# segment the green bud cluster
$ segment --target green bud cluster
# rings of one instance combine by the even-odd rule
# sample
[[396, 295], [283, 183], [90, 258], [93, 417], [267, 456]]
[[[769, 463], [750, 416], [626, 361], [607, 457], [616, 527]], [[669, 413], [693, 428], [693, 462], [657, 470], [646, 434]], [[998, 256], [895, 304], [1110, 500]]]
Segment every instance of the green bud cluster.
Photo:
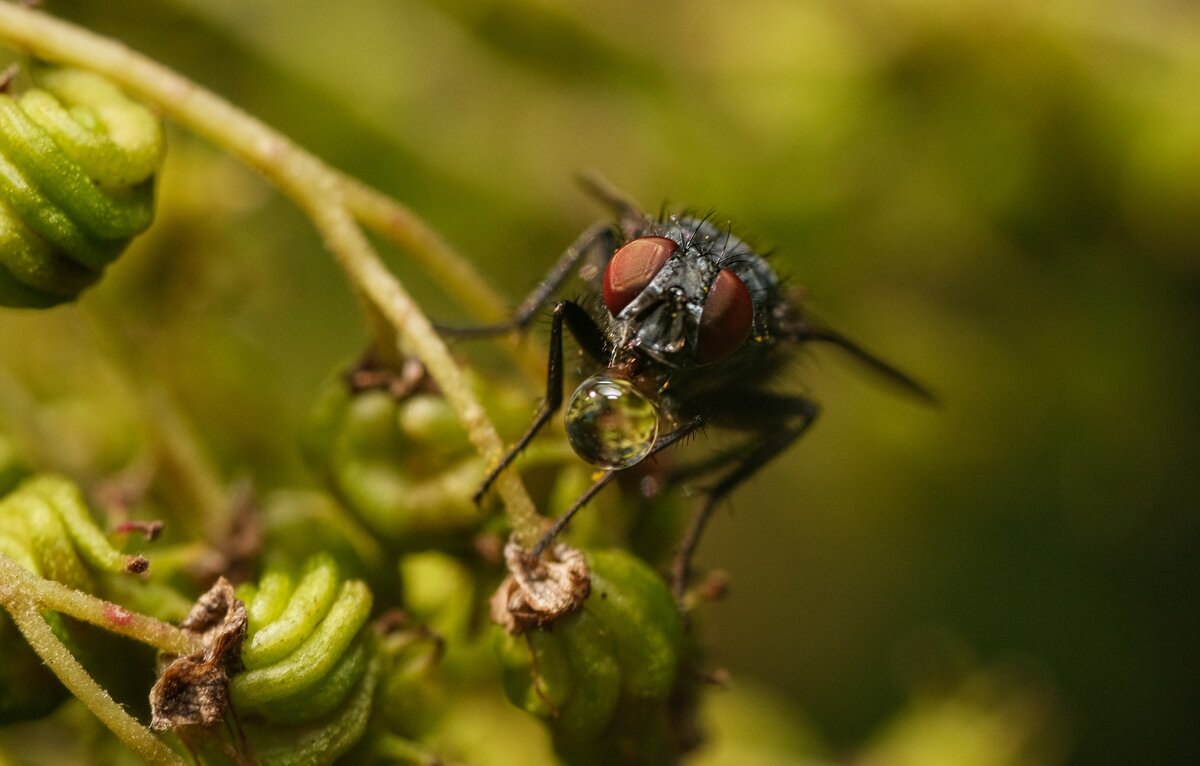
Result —
[[276, 766], [330, 763], [355, 744], [366, 729], [382, 663], [374, 632], [367, 623], [373, 597], [364, 582], [344, 579], [331, 556], [315, 556], [296, 573], [278, 569], [267, 572], [257, 584], [240, 587], [239, 596], [247, 603], [248, 629], [240, 657], [245, 669], [229, 680], [230, 701], [260, 763]]
[[514, 635], [501, 632], [496, 643], [506, 692], [513, 703], [548, 722], [559, 754], [567, 763], [667, 763], [673, 761], [668, 702], [679, 676], [684, 647], [682, 619], [663, 579], [637, 557], [616, 548], [587, 554], [592, 590], [578, 611], [557, 619], [553, 624]]
[[69, 301], [100, 278], [103, 269], [123, 251], [133, 237], [150, 226], [154, 212], [154, 174], [162, 161], [165, 143], [161, 122], [153, 112], [127, 97], [110, 82], [91, 72], [60, 68], [37, 68], [32, 74], [34, 86], [17, 95], [0, 94], [0, 306], [42, 308]]
[[[355, 390], [340, 375], [326, 383], [311, 411], [301, 446], [308, 462], [329, 489], [362, 523], [386, 541], [413, 550], [476, 530], [486, 518], [470, 498], [484, 476], [485, 462], [472, 447], [452, 407], [439, 392], [419, 385], [399, 394], [385, 387]], [[525, 399], [498, 386], [489, 390], [476, 378], [471, 383], [499, 419], [520, 423], [528, 414]]]

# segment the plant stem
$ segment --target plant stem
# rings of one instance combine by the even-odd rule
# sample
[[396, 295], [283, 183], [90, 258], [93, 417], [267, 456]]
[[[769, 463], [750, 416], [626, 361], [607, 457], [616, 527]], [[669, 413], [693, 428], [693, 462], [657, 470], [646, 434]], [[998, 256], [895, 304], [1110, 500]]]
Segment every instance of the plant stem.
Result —
[[[460, 369], [431, 325], [398, 281], [394, 279], [371, 250], [370, 245], [346, 209], [342, 206], [325, 204], [325, 195], [299, 200], [345, 271], [401, 333], [410, 349], [424, 364], [458, 414], [476, 448], [484, 455], [496, 459], [503, 449], [503, 445], [487, 417], [486, 413], [466, 384]], [[506, 471], [496, 481], [497, 490], [505, 500], [507, 512], [514, 528], [514, 532], [525, 546], [533, 545], [539, 533], [538, 516], [516, 472]], [[338, 195], [335, 187], [328, 190], [329, 196]]]
[[[148, 763], [183, 766], [183, 760], [136, 719], [128, 713], [101, 688], [56, 636], [39, 613], [37, 604], [6, 583], [0, 590], [0, 600], [32, 648], [55, 673], [66, 687], [131, 749]], [[0, 556], [0, 563], [20, 568], [7, 557]]]
[[[403, 287], [385, 268], [351, 214], [348, 197], [359, 197], [362, 208], [370, 208], [361, 189], [349, 191], [342, 175], [250, 115], [171, 70], [119, 44], [30, 9], [4, 3], [0, 5], [0, 38], [41, 58], [92, 69], [117, 83], [128, 92], [159, 107], [165, 114], [255, 168], [296, 202], [311, 218], [353, 286], [367, 296], [396, 329], [406, 348], [419, 357], [460, 417], [474, 446], [486, 457], [496, 460], [505, 447], [444, 343]], [[504, 472], [496, 483], [517, 539], [526, 545], [533, 545], [539, 533], [539, 517], [519, 478], [512, 472]], [[387, 228], [404, 223], [395, 217]]]
[[197, 640], [173, 625], [141, 614], [131, 612], [115, 604], [33, 574], [5, 555], [0, 554], [0, 583], [4, 583], [0, 595], [0, 600], [7, 605], [20, 601], [26, 601], [42, 608], [50, 609], [138, 641], [170, 654], [189, 655], [202, 651], [203, 647]]
[[506, 301], [436, 232], [431, 229], [411, 210], [392, 198], [352, 177], [340, 176], [344, 198], [349, 211], [364, 225], [408, 252], [419, 265], [445, 289], [449, 295], [475, 319], [487, 323], [502, 321], [510, 316], [511, 310]]
[[[512, 307], [439, 234], [430, 228], [406, 206], [354, 178], [343, 176], [342, 181], [346, 203], [355, 218], [369, 229], [383, 236], [406, 251], [474, 320], [487, 324], [503, 322], [512, 316]], [[509, 346], [510, 355], [534, 384], [543, 383], [548, 350], [540, 344], [527, 341]]]

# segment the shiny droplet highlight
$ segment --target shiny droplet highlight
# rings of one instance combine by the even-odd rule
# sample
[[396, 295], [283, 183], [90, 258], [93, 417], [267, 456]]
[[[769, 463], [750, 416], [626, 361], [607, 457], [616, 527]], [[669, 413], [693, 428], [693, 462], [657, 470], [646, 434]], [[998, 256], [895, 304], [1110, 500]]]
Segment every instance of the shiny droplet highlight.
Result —
[[611, 470], [627, 468], [641, 461], [650, 451], [657, 437], [659, 416], [654, 403], [626, 379], [599, 374], [585, 380], [576, 390], [567, 406], [565, 417], [567, 436], [573, 448], [579, 456], [595, 466]]

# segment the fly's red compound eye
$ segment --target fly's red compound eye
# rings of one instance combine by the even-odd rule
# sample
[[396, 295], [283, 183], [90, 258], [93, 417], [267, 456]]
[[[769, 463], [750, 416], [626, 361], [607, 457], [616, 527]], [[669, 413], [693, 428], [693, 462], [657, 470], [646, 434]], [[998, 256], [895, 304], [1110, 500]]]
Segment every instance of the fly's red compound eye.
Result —
[[615, 316], [642, 292], [678, 247], [677, 243], [668, 238], [652, 236], [635, 239], [618, 249], [607, 265], [603, 282], [603, 299], [611, 314]]
[[719, 272], [706, 299], [700, 322], [697, 358], [703, 363], [718, 362], [731, 354], [743, 344], [751, 329], [753, 318], [753, 303], [747, 288], [741, 279], [730, 269], [726, 268]]

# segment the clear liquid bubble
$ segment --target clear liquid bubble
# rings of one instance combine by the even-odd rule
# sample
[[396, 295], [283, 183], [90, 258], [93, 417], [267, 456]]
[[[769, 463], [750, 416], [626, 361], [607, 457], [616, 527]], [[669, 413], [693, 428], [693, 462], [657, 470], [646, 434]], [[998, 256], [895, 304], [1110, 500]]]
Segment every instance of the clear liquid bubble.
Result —
[[626, 379], [599, 374], [587, 379], [577, 388], [567, 406], [565, 418], [567, 436], [573, 448], [580, 457], [598, 467], [613, 470], [627, 468], [639, 462], [649, 453], [657, 437], [659, 417], [655, 404]]

